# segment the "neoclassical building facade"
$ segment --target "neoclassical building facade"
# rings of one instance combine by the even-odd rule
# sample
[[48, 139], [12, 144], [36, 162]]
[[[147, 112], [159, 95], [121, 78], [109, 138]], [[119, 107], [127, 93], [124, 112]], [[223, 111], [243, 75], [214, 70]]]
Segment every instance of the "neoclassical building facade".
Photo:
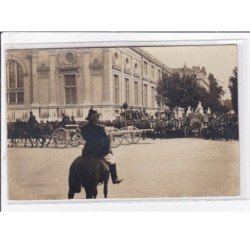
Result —
[[120, 114], [122, 104], [125, 102], [131, 107], [136, 108], [145, 108], [150, 113], [154, 113], [158, 108], [155, 98], [157, 83], [163, 72], [173, 73], [172, 70], [141, 48], [130, 47], [128, 48], [69, 48], [47, 49], [12, 49], [6, 51], [7, 116], [8, 121], [19, 119], [27, 119], [31, 110], [39, 120], [52, 120], [61, 119], [62, 113], [75, 117], [76, 120], [84, 120], [88, 113], [89, 108], [93, 106], [103, 115], [102, 119], [113, 119]]

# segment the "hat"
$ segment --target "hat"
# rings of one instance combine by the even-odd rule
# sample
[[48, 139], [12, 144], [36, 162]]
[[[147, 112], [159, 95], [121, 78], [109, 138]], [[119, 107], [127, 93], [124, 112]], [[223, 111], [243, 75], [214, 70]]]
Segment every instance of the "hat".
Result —
[[100, 116], [100, 113], [99, 113], [95, 110], [89, 113], [87, 118], [85, 119], [90, 121], [93, 120], [95, 118]]

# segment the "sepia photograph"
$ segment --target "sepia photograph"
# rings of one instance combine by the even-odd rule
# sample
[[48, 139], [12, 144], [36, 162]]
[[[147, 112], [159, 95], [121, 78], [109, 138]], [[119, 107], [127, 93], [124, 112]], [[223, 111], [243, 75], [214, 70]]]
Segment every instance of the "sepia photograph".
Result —
[[26, 44], [25, 48], [9, 48], [5, 50], [5, 83], [6, 108], [7, 176], [8, 201], [35, 201], [64, 200], [69, 202], [73, 199], [133, 199], [238, 197], [241, 193], [240, 184], [240, 153], [238, 107], [238, 44], [224, 44], [160, 46], [113, 46], [111, 42], [109, 47], [80, 46], [46, 45], [33, 47]]

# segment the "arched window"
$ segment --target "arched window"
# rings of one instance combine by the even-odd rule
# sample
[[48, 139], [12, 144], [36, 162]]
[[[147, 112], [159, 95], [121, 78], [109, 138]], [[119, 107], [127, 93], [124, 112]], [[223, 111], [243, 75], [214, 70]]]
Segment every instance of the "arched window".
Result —
[[119, 57], [117, 52], [115, 52], [113, 58], [114, 61], [113, 61], [115, 65], [118, 65], [119, 63]]
[[136, 62], [134, 65], [134, 72], [137, 73], [138, 73], [138, 64]]
[[125, 78], [125, 101], [129, 106], [130, 102], [130, 92], [129, 79]]
[[7, 73], [8, 71], [7, 80], [8, 84], [7, 89], [7, 98], [8, 104], [13, 105], [23, 104], [24, 102], [24, 76], [22, 67], [17, 61], [11, 60], [7, 65]]

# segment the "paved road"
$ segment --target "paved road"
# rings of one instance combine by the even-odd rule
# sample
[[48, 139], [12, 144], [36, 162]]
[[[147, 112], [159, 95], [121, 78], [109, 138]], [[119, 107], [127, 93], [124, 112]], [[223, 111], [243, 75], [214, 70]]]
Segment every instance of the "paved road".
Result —
[[[136, 198], [169, 197], [193, 197], [239, 195], [239, 142], [209, 141], [193, 138], [182, 138], [180, 139], [158, 140], [146, 140], [136, 145], [122, 146], [114, 150], [117, 159], [118, 171], [119, 177], [126, 179], [119, 185], [109, 185], [109, 198]], [[14, 200], [59, 199], [67, 199], [68, 184], [67, 181], [69, 167], [74, 158], [81, 154], [81, 147], [76, 148], [59, 149], [53, 148], [8, 148], [9, 168], [9, 197]], [[84, 190], [75, 196], [79, 199], [85, 197]], [[103, 198], [102, 189], [100, 185], [99, 190], [98, 198]]]

